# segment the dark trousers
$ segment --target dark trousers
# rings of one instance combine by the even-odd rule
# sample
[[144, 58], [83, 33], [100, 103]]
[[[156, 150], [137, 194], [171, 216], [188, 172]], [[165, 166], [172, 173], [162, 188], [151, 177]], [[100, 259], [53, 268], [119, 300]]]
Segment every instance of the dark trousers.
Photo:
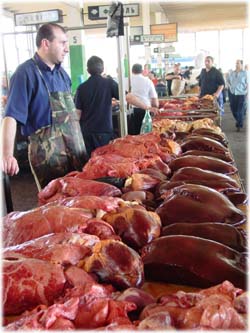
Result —
[[230, 103], [230, 107], [233, 115], [236, 121], [236, 127], [238, 128], [242, 128], [243, 126], [244, 117], [245, 109], [245, 95], [235, 95], [230, 93], [230, 100], [229, 98]]
[[91, 157], [91, 152], [97, 148], [103, 146], [107, 144], [112, 140], [113, 140], [114, 136], [113, 132], [109, 133], [83, 133], [83, 136], [86, 148], [89, 158]]
[[133, 113], [130, 118], [128, 128], [128, 134], [133, 135], [141, 134], [140, 133], [141, 125], [145, 114], [145, 110], [143, 109], [138, 108], [134, 108], [133, 111]]

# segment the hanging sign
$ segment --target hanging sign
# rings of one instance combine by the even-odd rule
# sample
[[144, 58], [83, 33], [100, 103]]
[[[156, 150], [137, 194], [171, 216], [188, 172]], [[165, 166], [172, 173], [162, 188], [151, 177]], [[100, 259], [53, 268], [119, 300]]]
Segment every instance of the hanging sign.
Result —
[[148, 42], [159, 43], [164, 42], [165, 37], [163, 36], [165, 35], [142, 35], [141, 38], [141, 42]]
[[54, 10], [49, 10], [43, 11], [24, 13], [20, 13], [14, 14], [15, 25], [17, 26], [21, 26], [34, 25], [47, 23], [52, 22], [56, 23], [57, 22], [63, 22], [62, 17], [63, 17], [62, 12], [61, 10], [57, 9], [52, 9]]
[[165, 38], [164, 42], [176, 42], [177, 40], [177, 23], [169, 23], [167, 24], [159, 24], [151, 25], [150, 28], [150, 33], [153, 34], [162, 34], [166, 37]]
[[[108, 17], [110, 6], [110, 5], [103, 5], [99, 6], [89, 6], [88, 9], [88, 19], [91, 20], [98, 20], [107, 19]], [[139, 4], [124, 4], [123, 7], [124, 13], [124, 17], [128, 17], [139, 16]]]

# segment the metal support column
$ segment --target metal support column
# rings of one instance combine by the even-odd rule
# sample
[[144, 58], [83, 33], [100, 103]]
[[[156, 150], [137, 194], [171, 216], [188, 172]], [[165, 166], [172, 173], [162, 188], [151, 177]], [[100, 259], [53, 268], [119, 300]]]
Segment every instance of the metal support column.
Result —
[[124, 74], [124, 61], [123, 63], [124, 57], [124, 53], [122, 40], [123, 38], [122, 36], [118, 36], [119, 37], [116, 37], [117, 41], [118, 67], [118, 73], [119, 91], [120, 111], [120, 115], [119, 119], [120, 123], [120, 133], [121, 137], [125, 136], [128, 132], [127, 125], [126, 101], [125, 95]]

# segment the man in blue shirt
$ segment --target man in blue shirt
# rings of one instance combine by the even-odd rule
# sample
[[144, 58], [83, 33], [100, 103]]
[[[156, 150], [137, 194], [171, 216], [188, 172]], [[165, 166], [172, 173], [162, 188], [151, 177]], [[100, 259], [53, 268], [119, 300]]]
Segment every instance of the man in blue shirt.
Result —
[[86, 153], [77, 115], [70, 92], [71, 86], [70, 78], [61, 66], [63, 60], [68, 51], [68, 42], [65, 30], [60, 25], [48, 23], [39, 28], [36, 38], [37, 51], [33, 58], [28, 60], [19, 66], [11, 78], [10, 89], [6, 106], [6, 110], [2, 126], [2, 141], [3, 145], [2, 164], [3, 171], [10, 175], [18, 174], [19, 169], [17, 159], [13, 155], [17, 122], [21, 124], [21, 134], [29, 137], [29, 161], [38, 189], [45, 186], [50, 180], [64, 175], [70, 171], [75, 170], [80, 170], [86, 159]]
[[248, 89], [247, 76], [247, 72], [243, 70], [243, 61], [241, 60], [237, 60], [236, 63], [236, 68], [235, 70], [230, 72], [228, 76], [228, 86], [230, 94], [230, 107], [233, 115], [236, 121], [236, 127], [238, 132], [242, 129], [244, 120], [245, 106], [245, 101]]
[[75, 98], [75, 105], [80, 114], [80, 123], [86, 147], [89, 157], [91, 156], [91, 152], [96, 148], [108, 144], [110, 140], [112, 140], [114, 135], [113, 131], [112, 114], [112, 98], [119, 99], [118, 84], [112, 78], [104, 77], [102, 75], [104, 68], [104, 64], [102, 59], [96, 56], [92, 56], [87, 62], [87, 69], [90, 75], [91, 75], [86, 82], [80, 84], [77, 90]]

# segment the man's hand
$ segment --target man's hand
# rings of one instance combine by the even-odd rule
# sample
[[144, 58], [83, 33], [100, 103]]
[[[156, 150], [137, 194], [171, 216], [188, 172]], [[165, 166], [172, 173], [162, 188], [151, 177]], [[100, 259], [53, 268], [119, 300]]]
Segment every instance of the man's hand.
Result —
[[16, 159], [13, 155], [14, 149], [14, 145], [16, 132], [16, 128], [17, 124], [15, 119], [11, 117], [5, 117], [2, 121], [1, 135], [2, 149], [2, 161], [1, 163], [2, 171], [9, 175], [13, 176], [19, 172], [19, 168], [18, 163]]
[[148, 108], [151, 114], [152, 113], [155, 115], [159, 115], [160, 113], [159, 109], [155, 107], [150, 107]]
[[19, 172], [19, 168], [18, 163], [15, 157], [14, 156], [10, 156], [6, 157], [2, 156], [2, 171], [11, 176], [15, 175]]

